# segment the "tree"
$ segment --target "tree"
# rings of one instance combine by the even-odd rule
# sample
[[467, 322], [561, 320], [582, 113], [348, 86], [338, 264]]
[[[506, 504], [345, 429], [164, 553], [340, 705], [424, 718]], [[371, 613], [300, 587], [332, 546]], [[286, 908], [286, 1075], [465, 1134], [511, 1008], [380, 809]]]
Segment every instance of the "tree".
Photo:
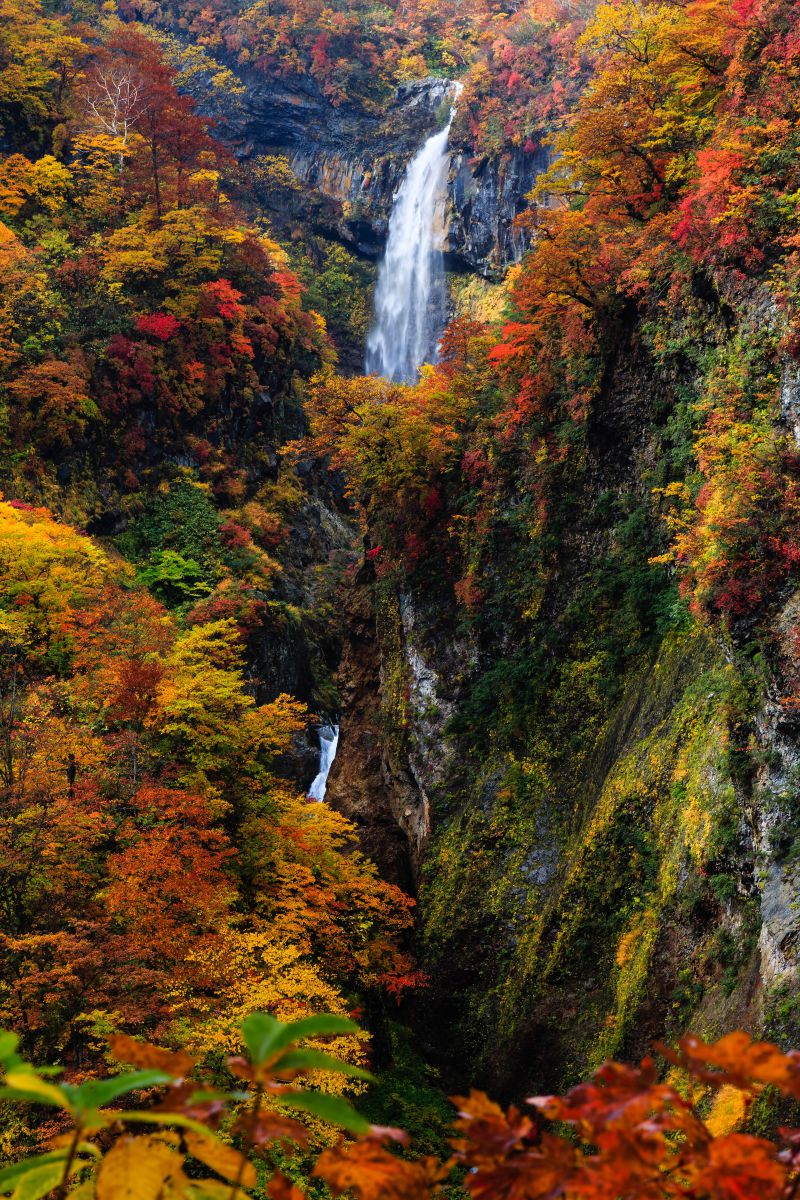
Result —
[[[380, 986], [410, 975], [407, 958], [398, 947], [408, 923], [410, 903], [352, 849], [354, 829], [322, 805], [309, 805], [276, 775], [276, 761], [307, 720], [304, 707], [286, 696], [259, 707], [244, 676], [244, 647], [231, 617], [185, 628], [86, 537], [57, 522], [46, 510], [0, 503], [0, 934], [5, 950], [0, 975], [0, 1012], [38, 1049], [84, 1061], [90, 1053], [80, 1015], [89, 988], [97, 1011], [133, 1030], [168, 1031], [186, 1009], [205, 1014], [196, 1040], [207, 1046], [273, 985], [297, 1010], [325, 1002], [345, 1011], [345, 989]], [[281, 993], [281, 967], [296, 964]]]
[[99, 420], [101, 415], [96, 403], [89, 393], [88, 373], [82, 355], [77, 351], [68, 361], [48, 359], [24, 368], [7, 385], [7, 390], [18, 408], [17, 435], [21, 441], [34, 436], [44, 448], [63, 449], [75, 444], [85, 432], [90, 422]]
[[103, 133], [107, 135], [117, 147], [118, 170], [122, 172], [131, 134], [142, 116], [145, 102], [143, 97], [140, 106], [140, 88], [144, 85], [132, 63], [116, 64], [113, 60], [109, 62], [98, 61], [88, 74], [86, 98], [88, 113]]
[[73, 78], [79, 63], [86, 52], [86, 45], [60, 16], [47, 16], [40, 0], [3, 0], [0, 10], [0, 124], [5, 138], [13, 139], [18, 145], [26, 140], [41, 141], [43, 130], [55, 123], [67, 83]]
[[[132, 152], [131, 168], [134, 188], [145, 183], [159, 218], [173, 205], [182, 206], [186, 197], [187, 178], [191, 169], [198, 166], [204, 156], [213, 164], [222, 156], [206, 130], [206, 124], [194, 113], [194, 101], [188, 96], [180, 95], [175, 88], [176, 70], [167, 64], [157, 44], [141, 30], [122, 26], [110, 39], [90, 78], [86, 101], [89, 114], [104, 132], [120, 143], [119, 167], [121, 171], [129, 146]], [[130, 138], [135, 131], [135, 144]]]

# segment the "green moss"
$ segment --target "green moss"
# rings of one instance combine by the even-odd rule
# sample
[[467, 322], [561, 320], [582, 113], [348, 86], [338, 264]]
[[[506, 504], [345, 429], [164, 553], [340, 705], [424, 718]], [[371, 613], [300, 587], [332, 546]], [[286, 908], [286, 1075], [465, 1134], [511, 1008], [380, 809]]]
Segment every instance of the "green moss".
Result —
[[359, 1110], [374, 1124], [399, 1126], [409, 1134], [412, 1156], [432, 1155], [442, 1158], [447, 1157], [449, 1137], [455, 1112], [440, 1086], [436, 1071], [426, 1063], [415, 1048], [414, 1038], [406, 1028], [392, 1023], [390, 1030], [393, 1064], [380, 1074], [376, 1083], [358, 1103]]
[[[437, 838], [423, 892], [426, 951], [433, 961], [463, 946], [479, 921], [493, 948], [490, 964], [478, 976], [463, 1020], [476, 1047], [491, 1038], [512, 1046], [520, 1030], [545, 1008], [549, 1025], [557, 1029], [563, 1015], [565, 1036], [580, 1070], [623, 1051], [642, 1005], [652, 988], [654, 954], [667, 927], [673, 920], [687, 879], [706, 869], [727, 844], [738, 813], [728, 754], [728, 728], [740, 697], [737, 670], [722, 660], [702, 629], [669, 633], [655, 657], [631, 665], [621, 697], [606, 713], [606, 720], [579, 724], [579, 708], [569, 698], [584, 696], [589, 713], [601, 711], [595, 696], [602, 678], [602, 657], [571, 664], [553, 691], [563, 725], [533, 732], [530, 759], [507, 754], [479, 776], [470, 802]], [[577, 735], [569, 745], [572, 760], [559, 770], [563, 730], [572, 727]]]
[[775, 986], [765, 995], [763, 1003], [764, 1013], [764, 1025], [767, 1036], [787, 1047], [795, 1047], [800, 1039], [800, 993], [796, 979], [789, 982], [784, 982]]
[[800, 1103], [782, 1095], [775, 1087], [767, 1087], [757, 1095], [750, 1109], [744, 1132], [760, 1137], [774, 1139], [778, 1137], [778, 1130], [782, 1127], [794, 1128], [800, 1124]]
[[400, 751], [405, 743], [408, 720], [408, 701], [409, 691], [408, 668], [404, 652], [402, 624], [399, 603], [394, 586], [389, 579], [382, 579], [376, 586], [376, 620], [377, 634], [382, 650], [381, 700], [382, 706], [381, 715], [390, 747], [396, 753]]

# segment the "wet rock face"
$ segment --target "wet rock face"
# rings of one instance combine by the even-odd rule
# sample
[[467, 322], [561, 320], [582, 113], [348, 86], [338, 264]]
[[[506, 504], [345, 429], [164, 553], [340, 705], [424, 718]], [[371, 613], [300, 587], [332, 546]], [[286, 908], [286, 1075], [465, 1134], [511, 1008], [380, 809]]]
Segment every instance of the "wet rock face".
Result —
[[368, 110], [355, 103], [332, 106], [311, 77], [268, 78], [259, 73], [240, 73], [246, 90], [233, 106], [223, 99], [199, 97], [199, 102], [217, 122], [217, 129], [241, 160], [257, 154], [283, 152], [291, 159], [296, 154], [316, 151], [322, 156], [362, 159], [366, 164], [390, 153], [402, 159], [414, 152], [421, 137], [441, 123], [440, 107], [448, 92], [448, 80], [431, 78], [402, 85], [381, 111]]
[[421, 610], [411, 593], [403, 590], [389, 620], [379, 617], [380, 601], [372, 568], [364, 563], [346, 599], [344, 651], [337, 679], [341, 703], [340, 747], [329, 776], [326, 800], [356, 824], [362, 849], [377, 864], [383, 876], [413, 894], [417, 891], [432, 829], [432, 814], [440, 803], [453, 763], [454, 747], [445, 730], [458, 708], [460, 671], [475, 660], [476, 648], [450, 631], [437, 628], [435, 606]]
[[548, 167], [547, 152], [541, 149], [531, 154], [517, 149], [507, 163], [485, 160], [473, 161], [463, 151], [453, 155], [450, 178], [451, 213], [445, 248], [452, 264], [458, 268], [476, 270], [487, 276], [501, 273], [504, 267], [521, 259], [528, 245], [528, 235], [514, 226], [515, 218], [528, 207], [527, 197], [531, 191], [539, 174]]
[[[426, 138], [444, 122], [449, 104], [449, 82], [435, 77], [402, 85], [381, 112], [370, 112], [355, 104], [332, 107], [311, 78], [270, 81], [256, 74], [245, 78], [246, 92], [234, 109], [224, 109], [218, 101], [210, 114], [238, 157], [244, 160], [263, 154], [284, 154], [303, 187], [301, 211], [284, 214], [289, 218], [304, 217], [319, 231], [338, 238], [363, 256], [378, 259], [383, 253], [393, 199], [408, 163]], [[453, 153], [449, 184], [450, 203], [445, 248], [451, 268], [493, 276], [521, 257], [526, 245], [523, 233], [513, 228], [514, 218], [523, 210], [537, 174], [546, 166], [546, 153], [516, 150], [509, 161], [472, 160], [464, 149]]]
[[363, 569], [345, 600], [347, 637], [338, 677], [338, 684], [342, 708], [339, 748], [328, 778], [325, 801], [349, 818], [357, 827], [361, 848], [378, 866], [382, 876], [410, 893], [414, 890], [411, 848], [402, 828], [403, 814], [406, 809], [416, 809], [418, 800], [412, 780], [394, 766], [387, 746], [381, 719], [383, 685], [369, 570]]
[[[796, 990], [800, 976], [800, 867], [796, 855], [797, 823], [797, 787], [800, 774], [800, 716], [794, 706], [785, 704], [781, 696], [796, 694], [800, 680], [800, 654], [796, 633], [800, 622], [800, 592], [795, 591], [787, 600], [774, 622], [775, 646], [778, 653], [778, 676], [771, 694], [765, 695], [756, 723], [760, 744], [767, 750], [757, 778], [759, 803], [755, 814], [760, 854], [759, 873], [762, 925], [760, 934], [761, 976], [766, 990], [784, 986]], [[796, 363], [788, 359], [783, 363], [780, 390], [780, 425], [796, 444], [800, 444], [800, 373]]]
[[[796, 836], [796, 778], [800, 768], [799, 729], [796, 714], [787, 712], [776, 697], [766, 697], [756, 723], [760, 743], [767, 751], [758, 778], [756, 830], [760, 853], [758, 869], [761, 915], [759, 946], [761, 958], [761, 979], [766, 992], [782, 985], [796, 988], [800, 972], [800, 869], [792, 853]], [[785, 629], [788, 621], [797, 617], [798, 597], [794, 596], [778, 620], [779, 635]]]

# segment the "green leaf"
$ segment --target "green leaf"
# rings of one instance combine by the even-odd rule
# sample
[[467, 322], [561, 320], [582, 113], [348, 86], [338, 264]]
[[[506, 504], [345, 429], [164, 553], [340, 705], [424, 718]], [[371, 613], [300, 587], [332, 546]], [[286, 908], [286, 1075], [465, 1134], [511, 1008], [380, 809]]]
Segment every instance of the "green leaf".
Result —
[[366, 1134], [370, 1127], [369, 1122], [363, 1117], [345, 1100], [341, 1097], [318, 1092], [304, 1091], [285, 1097], [280, 1101], [289, 1107], [309, 1112], [332, 1124], [343, 1128], [356, 1134]]
[[91, 1109], [98, 1109], [122, 1096], [134, 1091], [164, 1085], [172, 1082], [173, 1077], [162, 1070], [148, 1069], [123, 1074], [104, 1080], [88, 1080], [78, 1086], [65, 1085], [64, 1089], [69, 1096], [74, 1110], [82, 1112]]
[[38, 1200], [53, 1190], [61, 1181], [64, 1171], [64, 1162], [41, 1163], [21, 1177], [14, 1190], [12, 1200]]
[[281, 1044], [278, 1040], [279, 1035], [289, 1028], [268, 1014], [255, 1012], [249, 1015], [242, 1023], [242, 1031], [246, 1048], [253, 1064], [257, 1066], [266, 1062], [275, 1049], [279, 1049]]
[[231, 1185], [210, 1179], [191, 1180], [184, 1184], [184, 1194], [195, 1200], [228, 1200], [231, 1194]]
[[244, 1041], [254, 1065], [262, 1065], [274, 1054], [303, 1039], [316, 1036], [330, 1036], [358, 1032], [360, 1027], [347, 1018], [332, 1014], [322, 1014], [306, 1018], [286, 1025], [266, 1013], [253, 1013], [246, 1018], [242, 1026]]
[[53, 1164], [63, 1167], [67, 1157], [67, 1151], [56, 1151], [25, 1159], [0, 1169], [0, 1192], [10, 1192], [27, 1173], [37, 1170], [44, 1165]]
[[277, 1073], [283, 1070], [318, 1069], [324, 1070], [370, 1081], [374, 1081], [374, 1077], [368, 1072], [363, 1069], [342, 1061], [326, 1053], [311, 1049], [300, 1049], [289, 1051], [278, 1060], [274, 1068]]
[[285, 1027], [290, 1038], [277, 1048], [282, 1048], [290, 1042], [297, 1042], [304, 1039], [317, 1036], [333, 1036], [359, 1032], [359, 1026], [348, 1018], [332, 1014], [321, 1014], [299, 1020], [290, 1024]]
[[16, 1053], [19, 1043], [19, 1036], [12, 1031], [0, 1030], [0, 1063], [12, 1063], [16, 1066], [20, 1062]]

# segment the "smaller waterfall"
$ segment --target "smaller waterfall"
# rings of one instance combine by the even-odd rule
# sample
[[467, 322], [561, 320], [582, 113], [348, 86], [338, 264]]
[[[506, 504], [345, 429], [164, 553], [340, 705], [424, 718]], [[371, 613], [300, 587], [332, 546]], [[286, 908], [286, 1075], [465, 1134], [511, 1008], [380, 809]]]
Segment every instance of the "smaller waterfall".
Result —
[[324, 725], [319, 728], [320, 752], [319, 771], [309, 788], [308, 798], [318, 801], [323, 801], [325, 797], [328, 775], [335, 758], [338, 746], [339, 734], [339, 724], [335, 725]]
[[[375, 320], [368, 338], [365, 365], [366, 374], [376, 373], [396, 382], [414, 383], [417, 379], [419, 367], [426, 361], [435, 361], [439, 340], [446, 318], [446, 296], [442, 248], [449, 162], [448, 140], [455, 109], [451, 109], [448, 125], [428, 139], [410, 163], [393, 203], [385, 255], [380, 267], [375, 296]], [[461, 85], [452, 85], [457, 94]]]

